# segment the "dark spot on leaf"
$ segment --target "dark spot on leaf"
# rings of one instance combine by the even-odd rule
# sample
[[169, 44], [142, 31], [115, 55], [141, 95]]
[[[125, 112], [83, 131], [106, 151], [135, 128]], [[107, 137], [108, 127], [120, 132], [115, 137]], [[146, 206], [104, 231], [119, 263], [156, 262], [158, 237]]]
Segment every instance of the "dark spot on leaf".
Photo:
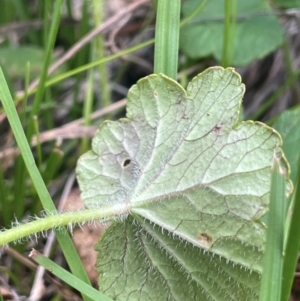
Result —
[[185, 113], [182, 117], [182, 119], [189, 119]]
[[130, 166], [131, 160], [130, 159], [126, 159], [126, 161], [125, 159], [122, 166], [124, 167], [124, 168], [128, 166], [129, 164]]
[[218, 133], [220, 131], [221, 127], [222, 126], [215, 126], [213, 130], [214, 132]]
[[179, 105], [181, 104], [182, 100], [181, 98], [177, 100], [176, 104]]
[[212, 237], [210, 236], [206, 233], [200, 233], [199, 235], [199, 239], [201, 243], [208, 245], [211, 245], [212, 241]]

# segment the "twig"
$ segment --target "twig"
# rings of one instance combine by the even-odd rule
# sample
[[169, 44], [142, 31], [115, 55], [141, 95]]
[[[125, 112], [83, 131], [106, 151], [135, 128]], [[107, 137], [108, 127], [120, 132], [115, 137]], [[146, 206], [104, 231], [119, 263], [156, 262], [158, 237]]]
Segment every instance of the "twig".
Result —
[[0, 27], [0, 35], [4, 36], [8, 36], [11, 35], [12, 32], [18, 32], [28, 30], [36, 30], [42, 28], [43, 24], [43, 21], [41, 20], [32, 20], [34, 21], [17, 22], [6, 25]]
[[[152, 65], [145, 60], [137, 56], [128, 54], [123, 56], [122, 55], [121, 59], [137, 64], [143, 67], [150, 72], [153, 72], [153, 68]], [[116, 43], [115, 39], [120, 30], [120, 28], [115, 28], [111, 33], [109, 37], [109, 44], [111, 49], [113, 53], [116, 53], [120, 51], [120, 50], [116, 44]]]

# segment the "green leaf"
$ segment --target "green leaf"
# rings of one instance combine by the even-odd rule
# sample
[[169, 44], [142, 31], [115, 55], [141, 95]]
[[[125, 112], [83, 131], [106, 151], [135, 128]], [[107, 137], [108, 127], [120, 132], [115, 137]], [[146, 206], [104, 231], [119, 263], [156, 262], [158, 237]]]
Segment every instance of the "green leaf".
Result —
[[[44, 60], [44, 50], [36, 47], [23, 46], [19, 48], [11, 47], [0, 47], [0, 66], [5, 69], [10, 78], [24, 78], [26, 71], [26, 64], [29, 60], [30, 66], [31, 77], [39, 76], [42, 71]], [[64, 71], [65, 67], [61, 67], [56, 73]]]
[[[232, 60], [232, 65], [246, 65], [255, 60], [263, 57], [278, 47], [283, 42], [283, 30], [267, 1], [256, 0], [246, 1], [238, 0], [237, 9], [237, 18], [234, 42], [235, 42]], [[224, 5], [221, 5], [219, 0], [210, 0], [204, 7], [191, 23], [181, 29], [180, 42], [180, 49], [192, 58], [200, 58], [209, 56], [213, 56], [221, 62], [223, 46], [224, 22]], [[187, 0], [182, 7], [184, 17], [192, 13], [199, 4], [199, 0]]]
[[100, 288], [114, 300], [233, 300], [258, 300], [257, 292], [259, 284], [259, 276], [258, 272], [243, 269], [238, 265], [234, 265], [223, 257], [215, 256], [201, 248], [195, 248], [193, 244], [185, 242], [177, 237], [173, 237], [164, 231], [145, 220], [140, 220], [141, 225], [129, 218], [124, 224], [115, 223], [105, 232], [104, 236], [96, 248], [99, 253], [98, 270], [101, 274], [99, 280]]
[[299, 132], [300, 124], [300, 106], [291, 110], [288, 110], [282, 113], [273, 126], [281, 135], [283, 139], [283, 145], [282, 147], [289, 163], [291, 167], [291, 179], [295, 184], [298, 170], [297, 171], [298, 166], [298, 162], [300, 155], [300, 151], [299, 147], [300, 143], [300, 130]]
[[[280, 153], [281, 139], [275, 131], [263, 124], [250, 121], [238, 123], [239, 112], [244, 89], [240, 76], [231, 68], [214, 67], [207, 70], [193, 79], [186, 91], [177, 83], [164, 75], [152, 75], [140, 80], [128, 93], [127, 118], [114, 122], [108, 121], [102, 124], [93, 140], [91, 151], [81, 157], [78, 163], [77, 173], [83, 199], [87, 207], [101, 210], [101, 206], [109, 204], [127, 204], [130, 216], [122, 223], [113, 223], [97, 246], [100, 253], [98, 267], [101, 274], [99, 282], [102, 291], [114, 300], [257, 300], [264, 248], [266, 227], [260, 220], [268, 208], [270, 185], [270, 172], [274, 153]], [[284, 158], [280, 163], [282, 168], [289, 170]], [[288, 193], [292, 184], [287, 180]]]
[[282, 9], [295, 8], [299, 8], [300, 6], [300, 0], [273, 0], [274, 4], [275, 4], [281, 8]]

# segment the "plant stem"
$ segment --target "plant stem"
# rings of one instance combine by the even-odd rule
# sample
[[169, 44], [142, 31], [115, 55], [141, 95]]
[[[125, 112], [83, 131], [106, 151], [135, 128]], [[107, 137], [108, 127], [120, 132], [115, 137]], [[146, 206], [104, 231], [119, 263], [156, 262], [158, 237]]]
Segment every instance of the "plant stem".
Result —
[[[86, 96], [85, 98], [83, 111], [84, 125], [88, 126], [89, 125], [91, 124], [91, 115], [93, 110], [94, 90], [94, 69], [89, 69], [87, 75], [87, 81]], [[84, 153], [84, 152], [88, 151], [90, 141], [88, 137], [84, 137], [81, 141], [81, 149], [80, 153]]]
[[157, 10], [157, 17], [155, 35], [154, 67], [154, 73], [163, 73], [168, 76], [176, 80], [177, 76], [178, 60], [179, 38], [180, 18], [180, 14], [181, 0], [175, 0], [171, 1], [167, 0], [159, 0]]
[[[37, 88], [37, 92], [34, 99], [30, 117], [32, 120], [35, 115], [38, 115], [39, 110], [42, 99], [45, 91], [48, 67], [49, 67], [54, 46], [56, 39], [59, 26], [60, 22], [62, 5], [64, 1], [62, 0], [56, 0], [54, 3], [54, 10], [53, 17], [47, 43], [46, 52], [43, 68], [41, 75], [39, 84]], [[34, 124], [31, 119], [28, 127], [27, 136], [30, 140], [33, 134], [34, 130]], [[45, 5], [49, 4], [46, 1]]]
[[71, 230], [74, 225], [87, 222], [91, 222], [98, 221], [103, 223], [116, 217], [128, 214], [130, 207], [127, 203], [119, 203], [114, 205], [109, 205], [109, 206], [83, 210], [79, 211], [70, 212], [59, 214], [55, 211], [55, 215], [50, 215], [44, 218], [41, 218], [4, 231], [0, 233], [0, 246], [15, 241], [20, 240], [28, 236], [34, 235], [39, 232], [46, 231], [50, 229], [61, 229], [61, 227], [68, 225]]
[[237, 1], [235, 0], [225, 0], [225, 4], [224, 33], [222, 60], [222, 66], [225, 68], [231, 65], [234, 49], [234, 44], [235, 26], [236, 22], [237, 6]]
[[[111, 104], [110, 97], [109, 84], [108, 73], [106, 64], [102, 64], [100, 65], [99, 66], [100, 82], [101, 94], [101, 106], [97, 106], [100, 107], [105, 107]], [[101, 23], [102, 23], [104, 18], [104, 13], [103, 15], [105, 5], [104, 0], [93, 0], [93, 20], [94, 18], [95, 27], [99, 27]], [[94, 38], [94, 46], [97, 57], [101, 58], [105, 57], [105, 48], [103, 36], [102, 34], [101, 34]], [[110, 116], [106, 116], [107, 119]]]

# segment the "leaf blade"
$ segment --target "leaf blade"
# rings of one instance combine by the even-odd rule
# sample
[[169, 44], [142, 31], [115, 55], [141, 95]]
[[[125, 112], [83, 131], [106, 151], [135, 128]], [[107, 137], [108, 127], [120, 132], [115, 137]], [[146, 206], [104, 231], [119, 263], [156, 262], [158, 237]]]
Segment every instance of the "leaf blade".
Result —
[[[213, 67], [193, 79], [186, 91], [174, 81], [163, 75], [151, 75], [139, 81], [128, 93], [127, 118], [116, 122], [106, 122], [100, 128], [93, 141], [92, 150], [80, 159], [77, 171], [83, 198], [87, 206], [97, 209], [106, 204], [130, 204], [130, 215], [134, 216], [134, 220], [153, 241], [158, 240], [158, 234], [150, 231], [145, 225], [149, 223], [173, 237], [173, 240], [182, 241], [199, 251], [210, 254], [205, 261], [209, 265], [215, 256], [244, 272], [239, 283], [232, 285], [237, 293], [244, 280], [253, 273], [258, 279], [261, 271], [265, 240], [265, 226], [261, 220], [268, 208], [270, 185], [270, 172], [274, 151], [280, 148], [281, 142], [280, 136], [272, 129], [260, 123], [251, 121], [238, 123], [239, 110], [244, 90], [240, 76], [231, 68]], [[128, 279], [122, 277], [116, 260], [116, 265], [100, 271], [106, 274], [111, 270], [120, 282], [106, 285], [105, 276], [99, 281], [104, 290], [113, 287], [110, 296], [119, 300], [129, 298], [130, 292], [122, 288], [122, 283]], [[244, 289], [247, 294], [241, 299], [257, 300], [259, 288], [257, 284]], [[221, 301], [224, 290], [208, 290]], [[175, 288], [168, 299], [179, 300]], [[148, 300], [156, 300], [155, 291], [151, 294], [149, 289]], [[111, 246], [120, 238], [111, 232], [112, 240]], [[189, 277], [187, 272], [182, 280], [189, 287]], [[125, 235], [131, 250], [132, 236]], [[160, 240], [160, 248], [154, 247], [157, 254], [164, 246]], [[283, 158], [281, 165], [288, 170], [288, 166]], [[200, 291], [191, 293], [190, 300], [196, 294], [201, 295]], [[293, 186], [287, 179], [287, 191]], [[138, 250], [142, 251], [146, 248], [142, 245]], [[194, 267], [198, 264], [194, 256]], [[131, 281], [129, 287], [136, 285]], [[99, 265], [104, 262], [100, 257]]]

